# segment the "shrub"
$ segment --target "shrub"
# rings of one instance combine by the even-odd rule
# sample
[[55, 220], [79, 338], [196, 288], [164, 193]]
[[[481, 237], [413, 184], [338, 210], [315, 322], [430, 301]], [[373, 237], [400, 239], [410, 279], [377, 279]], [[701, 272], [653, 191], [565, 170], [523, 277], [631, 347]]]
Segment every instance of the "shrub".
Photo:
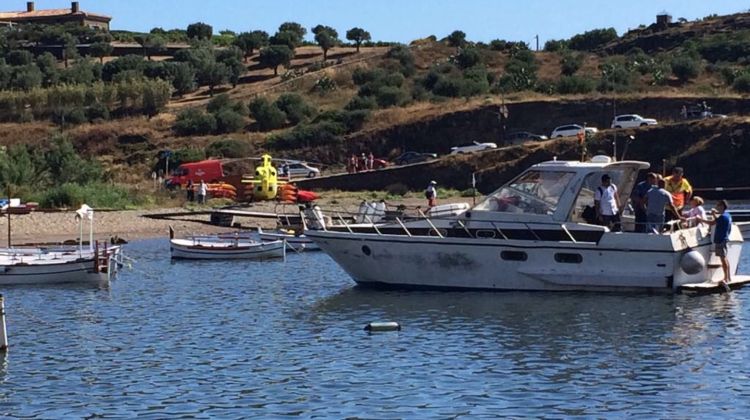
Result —
[[385, 187], [385, 191], [390, 195], [395, 196], [405, 196], [409, 191], [408, 187], [402, 183], [395, 183], [389, 185]]
[[276, 129], [283, 127], [287, 118], [286, 114], [277, 107], [276, 104], [272, 103], [265, 98], [261, 97], [252, 101], [249, 106], [250, 114], [256, 121], [260, 130], [265, 131]]
[[561, 69], [561, 73], [566, 76], [571, 76], [577, 72], [580, 68], [583, 63], [583, 54], [567, 53], [562, 56], [560, 61]]
[[463, 48], [455, 58], [456, 63], [459, 67], [464, 68], [474, 67], [482, 62], [482, 58], [480, 53], [478, 49], [471, 47], [467, 48]]
[[570, 49], [584, 51], [592, 51], [601, 47], [608, 43], [617, 39], [618, 37], [616, 30], [613, 28], [608, 28], [604, 29], [596, 29], [573, 36], [569, 41], [568, 45]]
[[223, 133], [229, 133], [238, 131], [245, 126], [245, 121], [243, 115], [230, 108], [224, 108], [213, 114], [216, 122], [216, 128], [215, 132], [220, 134]]
[[594, 81], [586, 77], [570, 76], [562, 76], [558, 81], [556, 89], [560, 94], [583, 94], [591, 92], [594, 90], [596, 85]]
[[86, 109], [86, 115], [88, 120], [92, 121], [99, 120], [109, 120], [110, 116], [109, 110], [103, 103], [95, 102]]
[[405, 91], [399, 87], [391, 86], [381, 86], [375, 93], [375, 99], [379, 107], [384, 108], [403, 105], [409, 98]]
[[463, 47], [466, 43], [466, 34], [462, 31], [456, 30], [449, 34], [446, 39], [449, 45], [455, 47]]
[[308, 124], [301, 124], [291, 130], [281, 134], [271, 137], [270, 142], [273, 148], [280, 150], [292, 148], [306, 147], [308, 148], [329, 145], [341, 144], [343, 141], [342, 135], [346, 133], [347, 129], [343, 124], [337, 122], [326, 120], [321, 121]]
[[179, 114], [174, 125], [175, 132], [179, 135], [204, 135], [213, 133], [217, 128], [217, 123], [216, 118], [212, 114], [196, 109], [188, 109]]
[[626, 92], [631, 90], [634, 77], [633, 72], [620, 60], [615, 60], [613, 59], [603, 63], [600, 67], [602, 77], [598, 86], [598, 90], [602, 92], [608, 92], [612, 91], [621, 92]]
[[224, 139], [212, 143], [206, 148], [205, 153], [208, 156], [226, 158], [240, 158], [249, 156], [251, 150], [249, 144], [243, 141], [231, 139]]
[[293, 125], [299, 124], [302, 121], [315, 114], [315, 109], [307, 103], [305, 101], [301, 96], [295, 93], [284, 93], [278, 97], [274, 104], [282, 112], [286, 115], [286, 119]]
[[83, 108], [77, 106], [73, 108], [63, 110], [62, 112], [58, 113], [53, 116], [53, 122], [62, 125], [76, 125], [84, 123], [89, 121], [86, 112]]
[[174, 155], [175, 165], [181, 165], [179, 164], [194, 162], [204, 160], [206, 157], [204, 150], [195, 148], [183, 148], [175, 151]]
[[549, 52], [560, 52], [566, 50], [568, 47], [568, 40], [548, 40], [544, 45], [543, 50]]
[[732, 85], [733, 90], [742, 93], [750, 93], [750, 73], [743, 73], [736, 77], [733, 82]]
[[415, 62], [414, 57], [411, 51], [407, 46], [401, 45], [397, 45], [392, 47], [387, 54], [387, 57], [393, 59], [397, 60], [400, 66], [400, 71], [404, 76], [408, 77], [412, 75], [416, 72]]
[[352, 80], [355, 85], [360, 86], [366, 83], [374, 81], [383, 77], [385, 72], [380, 68], [372, 69], [366, 69], [361, 67], [357, 67], [352, 73]]
[[327, 111], [317, 116], [313, 121], [314, 124], [323, 121], [329, 121], [334, 122], [343, 126], [347, 132], [351, 132], [360, 129], [370, 114], [368, 110], [361, 110], [343, 111], [335, 110], [333, 111]]
[[671, 69], [673, 74], [682, 82], [686, 82], [696, 77], [700, 74], [701, 70], [700, 62], [698, 60], [686, 55], [682, 55], [674, 58], [671, 62]]
[[30, 196], [30, 198], [39, 203], [41, 207], [50, 208], [55, 208], [66, 207], [70, 208], [77, 207], [85, 203], [96, 208], [104, 208], [123, 209], [130, 208], [143, 201], [126, 189], [119, 186], [98, 182], [83, 184], [67, 183], [49, 188], [40, 193]]
[[345, 107], [346, 110], [363, 110], [361, 109], [369, 110], [377, 108], [377, 103], [374, 98], [370, 97], [354, 96], [350, 101]]

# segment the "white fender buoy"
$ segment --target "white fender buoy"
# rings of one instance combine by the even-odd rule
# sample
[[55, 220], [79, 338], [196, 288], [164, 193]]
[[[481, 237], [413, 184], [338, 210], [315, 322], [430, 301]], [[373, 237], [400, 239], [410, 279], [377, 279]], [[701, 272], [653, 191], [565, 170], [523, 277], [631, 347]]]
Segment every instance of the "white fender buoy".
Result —
[[364, 330], [370, 332], [378, 332], [397, 331], [401, 331], [401, 325], [397, 322], [370, 322], [365, 326]]
[[5, 317], [4, 299], [3, 295], [0, 295], [0, 351], [5, 351], [8, 347], [8, 342]]
[[680, 267], [686, 274], [693, 275], [700, 273], [706, 266], [706, 262], [702, 254], [695, 250], [691, 250], [683, 255], [680, 259]]

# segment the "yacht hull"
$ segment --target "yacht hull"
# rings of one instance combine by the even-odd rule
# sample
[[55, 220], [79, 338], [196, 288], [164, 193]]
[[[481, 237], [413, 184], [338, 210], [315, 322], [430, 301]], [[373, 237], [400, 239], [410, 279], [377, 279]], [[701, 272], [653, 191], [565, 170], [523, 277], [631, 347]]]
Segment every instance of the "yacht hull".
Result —
[[[401, 235], [386, 235], [323, 231], [306, 231], [307, 236], [312, 239], [342, 267], [360, 285], [382, 287], [444, 289], [584, 291], [677, 291], [681, 285], [721, 278], [721, 270], [712, 268], [710, 236], [704, 231], [693, 229], [682, 234], [666, 235], [650, 235], [629, 233], [607, 234], [597, 243], [508, 240], [489, 240], [466, 238], [413, 237]], [[681, 260], [685, 254], [696, 250], [709, 264], [698, 273], [688, 274], [681, 268]], [[733, 271], [736, 271], [743, 239], [736, 228], [728, 251]]]

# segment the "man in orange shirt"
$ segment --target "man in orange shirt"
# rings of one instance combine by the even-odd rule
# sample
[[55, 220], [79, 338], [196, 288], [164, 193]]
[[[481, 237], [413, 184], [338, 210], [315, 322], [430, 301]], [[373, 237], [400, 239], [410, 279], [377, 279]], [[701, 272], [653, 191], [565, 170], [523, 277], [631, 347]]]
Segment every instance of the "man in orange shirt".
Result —
[[672, 194], [674, 203], [677, 208], [681, 210], [690, 199], [692, 195], [692, 186], [684, 176], [684, 170], [680, 167], [674, 167], [672, 173], [672, 175], [665, 178], [666, 185], [665, 189]]
[[[680, 167], [674, 167], [672, 171], [672, 175], [665, 178], [665, 188], [672, 196], [675, 207], [681, 212], [683, 209], [686, 203], [688, 203], [692, 195], [692, 187], [688, 180], [684, 176], [684, 170]], [[672, 220], [671, 213], [666, 220]]]

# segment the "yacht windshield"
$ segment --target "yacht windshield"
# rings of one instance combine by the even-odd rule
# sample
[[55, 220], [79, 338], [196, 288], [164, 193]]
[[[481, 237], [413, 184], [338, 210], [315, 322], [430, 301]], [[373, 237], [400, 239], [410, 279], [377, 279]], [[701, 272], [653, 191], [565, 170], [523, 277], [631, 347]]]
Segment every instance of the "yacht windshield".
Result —
[[473, 210], [484, 211], [549, 215], [554, 213], [561, 196], [574, 176], [572, 172], [528, 171], [510, 183], [490, 195], [477, 205]]

